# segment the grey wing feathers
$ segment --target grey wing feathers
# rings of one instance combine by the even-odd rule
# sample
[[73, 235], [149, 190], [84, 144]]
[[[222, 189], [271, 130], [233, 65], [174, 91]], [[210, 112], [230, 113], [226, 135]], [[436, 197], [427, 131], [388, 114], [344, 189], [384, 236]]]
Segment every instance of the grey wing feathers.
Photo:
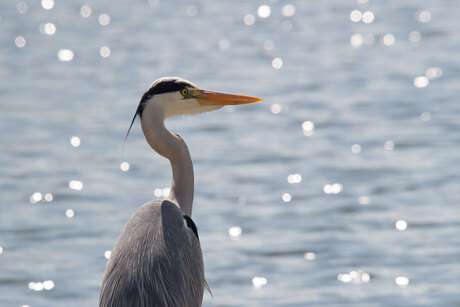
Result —
[[202, 255], [199, 242], [192, 230], [187, 228], [184, 224], [182, 211], [171, 202], [155, 200], [142, 206], [127, 223], [109, 259], [103, 281], [100, 297], [100, 307], [155, 306], [180, 306], [189, 307], [201, 306], [205, 283]]

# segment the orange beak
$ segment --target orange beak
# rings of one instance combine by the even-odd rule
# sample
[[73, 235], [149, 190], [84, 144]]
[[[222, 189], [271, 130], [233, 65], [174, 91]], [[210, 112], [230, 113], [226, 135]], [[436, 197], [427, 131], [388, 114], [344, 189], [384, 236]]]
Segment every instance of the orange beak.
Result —
[[199, 90], [196, 95], [192, 95], [202, 106], [217, 105], [221, 106], [228, 105], [236, 105], [252, 103], [257, 102], [263, 100], [263, 99], [255, 97], [243, 95], [226, 93], [221, 92], [217, 92], [205, 90]]

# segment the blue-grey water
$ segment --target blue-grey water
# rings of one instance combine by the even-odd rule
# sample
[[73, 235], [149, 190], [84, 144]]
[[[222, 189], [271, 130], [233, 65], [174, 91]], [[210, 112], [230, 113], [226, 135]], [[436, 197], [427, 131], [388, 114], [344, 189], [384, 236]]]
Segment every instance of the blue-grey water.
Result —
[[149, 148], [137, 121], [122, 154], [123, 139], [141, 96], [155, 78], [179, 75], [207, 89], [246, 94], [265, 98], [262, 102], [199, 115], [168, 120], [167, 126], [186, 140], [194, 160], [196, 181], [193, 217], [199, 229], [207, 279], [214, 296], [205, 295], [203, 306], [303, 306], [326, 305], [397, 306], [460, 306], [460, 294], [460, 5], [460, 1], [373, 1], [168, 1], [164, 0], [104, 1], [14, 0], [0, 3], [0, 203], [0, 306], [96, 306], [103, 273], [109, 253], [128, 218], [146, 201], [161, 195], [170, 184], [171, 174], [169, 163]]

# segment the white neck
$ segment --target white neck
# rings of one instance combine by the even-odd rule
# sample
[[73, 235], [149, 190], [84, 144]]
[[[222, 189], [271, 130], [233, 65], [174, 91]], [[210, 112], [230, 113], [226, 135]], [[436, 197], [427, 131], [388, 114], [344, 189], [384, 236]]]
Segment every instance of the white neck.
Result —
[[141, 118], [141, 126], [148, 143], [156, 152], [169, 160], [171, 164], [173, 176], [170, 193], [168, 199], [179, 207], [186, 215], [191, 216], [192, 212], [194, 188], [194, 179], [193, 166], [189, 151], [183, 139], [178, 135], [170, 132], [164, 125], [165, 115], [164, 108], [153, 100], [148, 103], [143, 111]]

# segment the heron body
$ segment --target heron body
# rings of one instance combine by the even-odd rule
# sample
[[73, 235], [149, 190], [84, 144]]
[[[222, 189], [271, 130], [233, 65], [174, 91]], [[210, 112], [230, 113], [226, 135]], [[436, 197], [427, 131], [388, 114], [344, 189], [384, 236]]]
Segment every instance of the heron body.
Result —
[[140, 208], [129, 221], [121, 235], [111, 255], [106, 269], [100, 301], [100, 306], [200, 306], [202, 299], [205, 282], [201, 248], [197, 236], [187, 224], [182, 211], [173, 203], [167, 200], [153, 200]]
[[182, 115], [190, 115], [215, 110], [229, 104], [235, 105], [260, 101], [261, 99], [247, 96], [214, 92], [202, 90], [192, 83], [181, 78], [162, 78], [155, 81], [143, 96], [131, 123], [130, 130], [136, 117], [140, 116], [142, 129], [148, 143], [155, 151], [169, 160], [171, 164], [173, 177], [170, 193], [167, 199], [163, 200], [156, 199], [145, 204], [131, 217], [122, 232], [112, 252], [105, 271], [100, 296], [99, 307], [156, 306], [201, 306], [204, 290], [207, 285], [205, 280], [202, 254], [196, 226], [191, 218], [193, 201], [194, 185], [193, 165], [188, 148], [180, 136], [169, 131], [163, 123], [166, 118]]

